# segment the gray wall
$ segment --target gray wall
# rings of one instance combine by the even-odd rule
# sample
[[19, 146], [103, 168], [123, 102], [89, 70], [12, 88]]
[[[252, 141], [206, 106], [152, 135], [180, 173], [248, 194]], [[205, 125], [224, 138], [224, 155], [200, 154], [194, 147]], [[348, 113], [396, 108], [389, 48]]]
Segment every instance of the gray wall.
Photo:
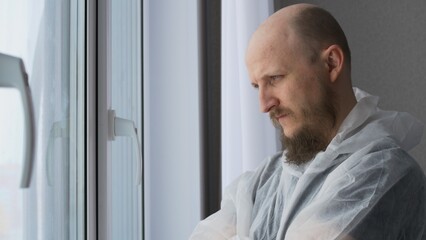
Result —
[[[334, 15], [341, 25], [347, 36], [351, 49], [353, 62], [352, 69], [353, 85], [380, 97], [379, 105], [382, 109], [403, 111], [408, 112], [420, 119], [424, 123], [426, 123], [426, 99], [425, 95], [426, 85], [426, 1], [422, 0], [400, 1], [386, 1], [382, 0], [364, 1], [338, 0], [340, 1], [322, 0], [324, 1], [304, 1], [323, 7]], [[411, 153], [426, 172], [426, 136], [423, 136], [421, 143]], [[280, 8], [301, 1], [283, 1], [275, 0], [275, 6]]]

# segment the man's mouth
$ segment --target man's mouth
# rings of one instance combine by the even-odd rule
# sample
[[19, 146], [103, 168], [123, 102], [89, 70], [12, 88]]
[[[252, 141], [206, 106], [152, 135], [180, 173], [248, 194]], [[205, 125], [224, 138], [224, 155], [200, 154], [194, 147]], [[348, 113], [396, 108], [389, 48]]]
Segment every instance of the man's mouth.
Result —
[[270, 113], [270, 117], [276, 127], [282, 127], [284, 123], [283, 122], [284, 120], [288, 118], [291, 113], [291, 111], [287, 109], [281, 108], [275, 108], [277, 109], [273, 109]]
[[289, 116], [291, 112], [288, 110], [280, 109], [282, 110], [279, 110], [273, 113], [274, 118], [278, 119], [276, 120], [280, 119], [285, 118]]
[[283, 113], [276, 116], [276, 121], [282, 123], [283, 120], [284, 122], [285, 118], [286, 120], [289, 114], [287, 113]]
[[283, 113], [285, 114], [280, 114], [276, 116], [276, 118], [277, 120], [286, 118], [288, 115], [287, 113]]

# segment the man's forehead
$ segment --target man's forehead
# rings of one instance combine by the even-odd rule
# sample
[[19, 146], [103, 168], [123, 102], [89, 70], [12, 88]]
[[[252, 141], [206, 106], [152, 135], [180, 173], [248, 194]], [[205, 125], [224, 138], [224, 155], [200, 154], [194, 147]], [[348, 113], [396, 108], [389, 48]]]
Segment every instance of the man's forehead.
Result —
[[246, 64], [252, 64], [260, 59], [263, 61], [266, 59], [273, 57], [279, 57], [283, 55], [287, 55], [291, 53], [295, 40], [292, 35], [291, 31], [274, 31], [272, 30], [263, 32], [263, 30], [255, 33], [252, 38], [249, 44], [246, 54]]

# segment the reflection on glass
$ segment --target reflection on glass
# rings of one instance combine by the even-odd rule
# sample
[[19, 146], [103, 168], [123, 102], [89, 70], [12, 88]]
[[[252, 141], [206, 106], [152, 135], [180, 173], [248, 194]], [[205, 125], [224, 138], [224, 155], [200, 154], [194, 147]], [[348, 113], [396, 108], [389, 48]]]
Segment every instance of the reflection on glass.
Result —
[[23, 139], [24, 135], [24, 119], [23, 110], [20, 93], [17, 89], [11, 88], [0, 88], [0, 239], [5, 240], [9, 240], [22, 239], [22, 192], [19, 188], [20, 177], [21, 173], [22, 163], [24, 155], [24, 143]]

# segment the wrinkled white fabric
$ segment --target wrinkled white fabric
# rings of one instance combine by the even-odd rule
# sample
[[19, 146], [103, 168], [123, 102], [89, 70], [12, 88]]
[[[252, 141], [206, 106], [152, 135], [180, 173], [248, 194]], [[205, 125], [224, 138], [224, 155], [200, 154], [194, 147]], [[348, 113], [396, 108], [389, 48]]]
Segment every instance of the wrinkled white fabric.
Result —
[[265, 239], [308, 240], [357, 239], [362, 240], [375, 239], [426, 239], [426, 182], [424, 173], [415, 161], [407, 152], [419, 143], [423, 132], [423, 125], [409, 114], [405, 113], [380, 110], [377, 106], [378, 98], [354, 88], [358, 103], [343, 122], [337, 134], [324, 152], [318, 153], [312, 161], [302, 167], [286, 163], [285, 154], [279, 153], [269, 158], [254, 172], [248, 172], [242, 175], [227, 188], [222, 201], [220, 210], [198, 224], [190, 237], [191, 240], [212, 239]]

